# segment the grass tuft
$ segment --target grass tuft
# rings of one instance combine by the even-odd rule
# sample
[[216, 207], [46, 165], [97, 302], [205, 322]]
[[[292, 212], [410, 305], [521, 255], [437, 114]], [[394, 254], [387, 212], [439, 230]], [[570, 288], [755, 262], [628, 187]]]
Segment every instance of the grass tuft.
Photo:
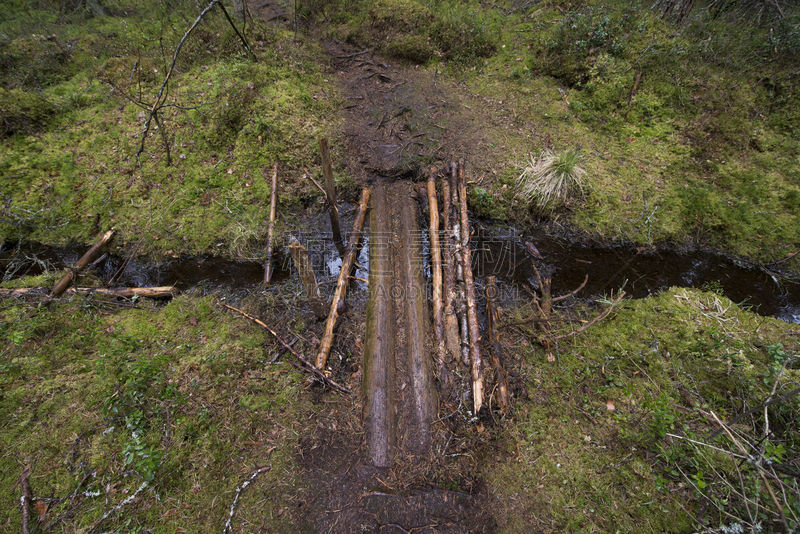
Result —
[[582, 157], [578, 150], [571, 150], [555, 153], [550, 150], [546, 150], [538, 158], [531, 156], [530, 162], [524, 166], [522, 171], [517, 180], [518, 193], [526, 202], [531, 203], [535, 202], [540, 209], [554, 208], [558, 205], [565, 204], [575, 190], [583, 190], [583, 181], [586, 171], [581, 167]]

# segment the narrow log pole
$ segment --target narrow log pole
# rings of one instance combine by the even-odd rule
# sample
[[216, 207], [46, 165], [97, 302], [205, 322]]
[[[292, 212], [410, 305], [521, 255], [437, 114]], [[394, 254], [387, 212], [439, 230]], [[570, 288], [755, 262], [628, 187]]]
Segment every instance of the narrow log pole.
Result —
[[463, 168], [459, 163], [458, 174], [458, 185], [460, 201], [461, 235], [462, 256], [464, 276], [464, 283], [466, 294], [467, 316], [469, 331], [470, 343], [469, 347], [471, 366], [474, 414], [478, 415], [483, 403], [483, 386], [482, 365], [480, 345], [480, 337], [476, 305], [474, 279], [471, 266], [470, 235], [467, 205], [466, 181], [464, 175]]
[[320, 318], [326, 316], [326, 307], [321, 297], [313, 266], [306, 248], [297, 242], [293, 242], [289, 246], [290, 255], [297, 270], [307, 298], [310, 306], [316, 315]]
[[455, 263], [457, 291], [456, 310], [460, 327], [460, 348], [461, 360], [464, 365], [469, 365], [469, 334], [466, 307], [466, 295], [464, 285], [464, 275], [460, 218], [458, 214], [460, 205], [457, 174], [458, 170], [457, 163], [451, 162], [450, 187], [452, 196], [453, 224], [453, 241], [454, 247], [453, 256]]
[[349, 240], [347, 251], [343, 259], [334, 295], [317, 355], [315, 364], [318, 369], [323, 369], [326, 365], [333, 341], [333, 332], [339, 313], [339, 302], [345, 298], [351, 270], [355, 261], [355, 254], [366, 214], [370, 195], [370, 188], [363, 188], [358, 211]]
[[68, 269], [61, 279], [53, 288], [50, 296], [55, 298], [61, 296], [64, 292], [74, 280], [77, 274], [81, 270], [94, 260], [100, 252], [103, 247], [112, 239], [116, 231], [112, 229], [105, 232], [100, 238], [75, 264], [72, 268]]
[[496, 372], [498, 404], [502, 412], [507, 412], [509, 405], [509, 395], [507, 383], [505, 375], [500, 359], [500, 348], [497, 336], [498, 312], [496, 303], [497, 293], [496, 276], [488, 276], [486, 280], [486, 300], [487, 322], [490, 353], [490, 357]]
[[442, 292], [442, 268], [441, 251], [439, 239], [439, 215], [436, 188], [435, 170], [431, 169], [427, 183], [427, 192], [430, 216], [430, 224], [429, 228], [431, 255], [432, 287], [432, 301], [434, 329], [437, 343], [438, 366], [443, 366], [446, 359], [446, 344], [444, 332]]
[[[64, 293], [71, 294], [98, 294], [126, 298], [131, 298], [135, 296], [151, 298], [164, 298], [173, 296], [178, 292], [174, 286], [158, 286], [156, 287], [147, 287], [93, 288], [68, 288]], [[46, 289], [42, 288], [32, 287], [28, 288], [0, 289], [0, 297], [18, 297], [30, 295], [35, 296], [44, 296]]]
[[450, 358], [454, 361], [458, 361], [460, 351], [458, 325], [458, 319], [456, 313], [456, 293], [455, 264], [453, 256], [452, 215], [452, 201], [449, 181], [446, 175], [442, 180], [443, 202], [443, 211], [444, 227], [442, 243], [442, 250], [444, 274], [443, 278], [444, 306], [444, 324], [446, 345]]
[[342, 238], [338, 214], [336, 193], [333, 174], [330, 157], [328, 142], [327, 138], [319, 138], [319, 144], [320, 148], [323, 174], [327, 199], [330, 215], [333, 240], [342, 258], [345, 254], [345, 250], [344, 243]]
[[267, 245], [264, 275], [264, 284], [269, 285], [272, 274], [272, 261], [273, 243], [274, 227], [276, 218], [277, 198], [277, 174], [278, 166], [277, 162], [273, 166], [271, 184], [271, 194], [269, 218], [267, 237]]

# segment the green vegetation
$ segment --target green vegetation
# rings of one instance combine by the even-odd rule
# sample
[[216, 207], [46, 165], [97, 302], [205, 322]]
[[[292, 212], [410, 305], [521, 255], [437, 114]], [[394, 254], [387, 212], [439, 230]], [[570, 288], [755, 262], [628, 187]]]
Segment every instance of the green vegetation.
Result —
[[0, 417], [2, 453], [0, 460], [0, 484], [3, 513], [0, 524], [5, 532], [20, 531], [19, 492], [13, 489], [25, 464], [31, 467], [30, 483], [34, 496], [55, 498], [35, 503], [45, 523], [59, 518], [57, 531], [82, 531], [145, 482], [149, 485], [134, 503], [104, 523], [104, 531], [135, 532], [158, 525], [158, 532], [221, 531], [236, 487], [259, 465], [272, 465], [243, 497], [236, 518], [254, 522], [271, 531], [289, 531], [297, 524], [290, 511], [296, 497], [297, 471], [294, 462], [298, 431], [310, 407], [303, 377], [283, 357], [275, 366], [265, 363], [265, 332], [222, 310], [212, 298], [180, 297], [164, 307], [147, 307], [108, 313], [103, 302], [79, 298], [43, 306], [6, 300], [0, 309]]
[[[531, 398], [518, 402], [513, 420], [502, 432], [501, 445], [506, 454], [494, 457], [485, 470], [501, 530], [521, 532], [532, 522], [559, 532], [616, 531], [682, 532], [751, 522], [744, 498], [761, 503], [762, 511], [754, 516], [765, 531], [778, 530], [774, 504], [751, 462], [736, 462], [729, 454], [690, 442], [686, 438], [741, 454], [724, 433], [709, 439], [708, 435], [719, 428], [707, 414], [712, 412], [725, 422], [766, 400], [773, 389], [787, 394], [800, 379], [798, 327], [751, 314], [715, 293], [673, 288], [656, 297], [626, 302], [614, 315], [558, 350], [552, 363], [522, 335], [514, 341], [515, 351], [522, 359], [520, 373]], [[739, 437], [755, 445], [753, 454], [768, 467], [772, 464], [789, 488], [794, 482], [790, 460], [800, 453], [799, 400], [795, 397], [769, 407], [769, 424], [773, 432], [765, 441], [760, 434], [764, 423], [763, 409], [731, 426]], [[786, 514], [796, 527], [800, 503], [796, 489], [788, 494]], [[781, 485], [772, 477], [769, 482], [777, 489]]]
[[[251, 61], [220, 13], [212, 13], [191, 36], [178, 59], [166, 107], [161, 113], [174, 164], [167, 166], [160, 131], [153, 129], [138, 163], [136, 157], [146, 112], [131, 100], [152, 103], [174, 47], [196, 11], [191, 1], [168, 8], [162, 1], [145, 4], [126, 4], [109, 16], [89, 17], [83, 11], [56, 21], [48, 10], [28, 12], [26, 5], [9, 14], [1, 27], [4, 43], [0, 59], [4, 88], [0, 88], [3, 139], [0, 143], [1, 198], [0, 235], [7, 239], [28, 239], [49, 243], [90, 242], [98, 231], [114, 225], [120, 232], [118, 246], [141, 240], [140, 254], [163, 255], [205, 252], [247, 257], [262, 249], [266, 231], [264, 203], [269, 197], [269, 182], [264, 172], [277, 160], [280, 164], [280, 209], [298, 211], [318, 196], [310, 181], [302, 179], [302, 168], [315, 165], [317, 135], [330, 134], [337, 100], [323, 76], [315, 46], [289, 45], [288, 33], [260, 23], [248, 24], [247, 34], [260, 60]], [[37, 35], [24, 33], [35, 24]]]
[[553, 208], [558, 205], [564, 205], [574, 191], [583, 189], [583, 179], [586, 172], [581, 166], [581, 154], [575, 150], [568, 150], [556, 154], [549, 150], [545, 150], [539, 157], [531, 157], [529, 164], [525, 166], [517, 180], [517, 192], [527, 202], [534, 202], [541, 208]]

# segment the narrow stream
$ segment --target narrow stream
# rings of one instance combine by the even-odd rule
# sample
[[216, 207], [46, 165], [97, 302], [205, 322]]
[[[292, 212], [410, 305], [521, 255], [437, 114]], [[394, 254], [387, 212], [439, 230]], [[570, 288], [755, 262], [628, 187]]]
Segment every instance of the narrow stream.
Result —
[[[527, 298], [526, 294], [518, 291], [524, 284], [534, 288], [538, 285], [531, 261], [535, 261], [542, 276], [551, 277], [553, 294], [566, 293], [579, 286], [587, 273], [590, 279], [579, 297], [599, 296], [624, 287], [633, 298], [645, 297], [671, 286], [718, 289], [727, 297], [761, 314], [800, 324], [800, 284], [778, 284], [763, 271], [735, 261], [725, 256], [704, 251], [680, 252], [669, 250], [640, 251], [632, 247], [587, 245], [550, 237], [534, 237], [512, 229], [502, 229], [477, 223], [473, 240], [473, 266], [477, 280], [493, 274], [507, 290], [518, 293], [519, 298]], [[113, 285], [122, 286], [176, 285], [181, 290], [196, 288], [209, 292], [221, 288], [238, 290], [257, 286], [263, 279], [263, 264], [258, 261], [243, 261], [211, 256], [187, 256], [156, 263], [140, 258], [129, 260]], [[3, 245], [0, 249], [0, 270], [6, 279], [41, 273], [45, 268], [60, 269], [75, 262], [84, 250], [73, 247], [53, 247], [27, 242], [21, 246]], [[336, 279], [341, 262], [329, 238], [311, 240], [299, 233], [296, 238], [307, 247], [325, 292], [333, 287], [323, 285]], [[125, 262], [125, 256], [108, 255], [91, 269], [95, 275], [106, 281], [110, 280]], [[273, 283], [278, 284], [291, 278], [291, 262], [284, 250], [277, 250], [274, 259]], [[358, 286], [364, 290], [368, 257], [368, 238], [359, 254], [356, 274]], [[542, 259], [534, 259], [525, 242], [532, 242]], [[427, 232], [422, 232], [423, 248], [427, 249]]]

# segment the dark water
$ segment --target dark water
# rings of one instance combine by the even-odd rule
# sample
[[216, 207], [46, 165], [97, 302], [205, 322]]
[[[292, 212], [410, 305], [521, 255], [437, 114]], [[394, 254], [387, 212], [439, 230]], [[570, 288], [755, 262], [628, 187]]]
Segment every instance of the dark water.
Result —
[[[641, 298], [672, 286], [721, 289], [722, 293], [733, 301], [749, 306], [759, 314], [774, 316], [786, 321], [800, 323], [800, 283], [778, 285], [772, 277], [761, 270], [744, 262], [737, 262], [725, 256], [705, 251], [681, 252], [666, 250], [638, 250], [632, 247], [592, 246], [546, 237], [536, 237], [511, 230], [477, 228], [474, 237], [474, 270], [482, 275], [496, 275], [499, 279], [516, 285], [527, 284], [536, 287], [538, 283], [531, 263], [535, 261], [542, 277], [552, 277], [552, 291], [554, 295], [570, 292], [581, 284], [588, 273], [589, 277], [586, 287], [580, 292], [582, 296], [600, 295], [622, 288], [632, 297]], [[543, 258], [537, 260], [528, 250], [525, 241], [531, 241]]]
[[[671, 286], [720, 289], [730, 300], [749, 306], [759, 314], [774, 316], [786, 321], [800, 323], [800, 284], [778, 284], [765, 272], [748, 264], [706, 251], [680, 252], [667, 250], [641, 251], [631, 247], [593, 246], [552, 238], [527, 235], [511, 229], [500, 229], [476, 225], [473, 240], [473, 267], [478, 281], [489, 275], [495, 275], [506, 289], [519, 292], [521, 298], [529, 298], [518, 290], [525, 285], [537, 288], [538, 284], [532, 264], [534, 260], [542, 276], [551, 278], [554, 296], [574, 290], [589, 275], [588, 283], [579, 295], [585, 297], [605, 294], [623, 287], [634, 298], [644, 297]], [[130, 260], [115, 279], [114, 286], [143, 286], [174, 285], [183, 290], [197, 287], [210, 292], [218, 288], [247, 290], [263, 282], [263, 263], [255, 261], [242, 261], [210, 256], [190, 256], [154, 263], [142, 258]], [[61, 269], [75, 262], [83, 251], [71, 247], [60, 248], [28, 243], [20, 247], [3, 246], [0, 250], [0, 271], [13, 278], [40, 273], [44, 268]], [[340, 269], [341, 261], [335, 248], [323, 234], [299, 234], [294, 237], [307, 247], [324, 291], [331, 289]], [[107, 282], [123, 267], [126, 257], [109, 255], [92, 268], [93, 273]], [[283, 248], [275, 251], [273, 266], [273, 282], [277, 284], [292, 277], [291, 261]], [[358, 257], [357, 277], [367, 279], [368, 234], [365, 230], [365, 241]], [[532, 242], [543, 258], [535, 259], [525, 245], [526, 241]], [[423, 253], [427, 257], [427, 235], [422, 235]], [[367, 285], [358, 280], [357, 285], [363, 289]]]

